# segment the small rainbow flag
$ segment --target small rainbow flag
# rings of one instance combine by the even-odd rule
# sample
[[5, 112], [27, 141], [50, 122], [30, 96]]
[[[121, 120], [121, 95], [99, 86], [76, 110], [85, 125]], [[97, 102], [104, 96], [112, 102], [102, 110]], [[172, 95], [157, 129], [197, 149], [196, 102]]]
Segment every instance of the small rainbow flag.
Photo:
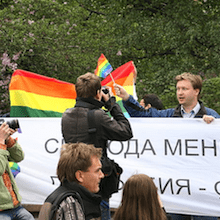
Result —
[[62, 81], [22, 70], [17, 70], [13, 73], [9, 87], [10, 101], [11, 106], [10, 117], [61, 117], [63, 112], [68, 108], [74, 107], [75, 103], [76, 94], [75, 89], [75, 85], [73, 84]]
[[101, 54], [101, 55], [98, 60], [98, 63], [97, 67], [95, 71], [95, 75], [100, 76], [98, 77], [106, 78], [106, 77], [113, 69], [112, 67], [104, 55], [105, 54]]
[[9, 165], [12, 173], [15, 178], [20, 171], [20, 168], [18, 164], [14, 162], [9, 162]]

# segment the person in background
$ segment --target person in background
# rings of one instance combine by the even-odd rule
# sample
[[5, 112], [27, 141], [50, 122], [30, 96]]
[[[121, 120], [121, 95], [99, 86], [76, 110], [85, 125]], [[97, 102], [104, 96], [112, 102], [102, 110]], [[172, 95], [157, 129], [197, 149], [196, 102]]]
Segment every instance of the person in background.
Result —
[[13, 175], [9, 165], [9, 161], [18, 162], [22, 161], [24, 158], [24, 153], [22, 149], [16, 140], [10, 136], [16, 131], [10, 128], [5, 121], [0, 127], [0, 220], [34, 220], [34, 218], [25, 208], [21, 206], [21, 196]]
[[[76, 192], [79, 196], [76, 198], [71, 195], [67, 195], [60, 203], [53, 219], [60, 220], [92, 220], [101, 219], [101, 212], [100, 208], [101, 196], [96, 194], [99, 190], [99, 184], [104, 175], [101, 170], [102, 166], [100, 160], [102, 153], [102, 148], [96, 148], [92, 145], [88, 145], [84, 143], [70, 143], [62, 145], [60, 157], [57, 168], [57, 176], [60, 181], [61, 185], [50, 194], [45, 201], [40, 211], [39, 216], [39, 220], [48, 220], [50, 215], [51, 208], [57, 197], [61, 194], [68, 191]], [[80, 202], [82, 199], [82, 203]]]
[[152, 107], [158, 109], [156, 110], [160, 110], [164, 109], [164, 107], [162, 103], [162, 102], [157, 95], [153, 94], [146, 94], [140, 101], [140, 105], [145, 109], [147, 110]]
[[161, 200], [157, 191], [157, 188], [154, 183], [152, 179], [148, 176], [144, 174], [135, 174], [130, 177], [125, 183], [123, 190], [121, 203], [115, 213], [113, 217], [114, 220], [147, 220], [145, 219], [154, 220], [167, 220], [167, 215]]
[[[177, 99], [179, 103], [177, 107], [163, 110], [158, 110], [155, 108], [151, 108], [146, 111], [141, 111], [137, 109], [140, 108], [140, 104], [130, 95], [126, 91], [124, 88], [119, 85], [115, 84], [116, 95], [123, 99], [123, 105], [131, 117], [171, 117], [194, 118], [202, 118], [208, 125], [216, 118], [220, 118], [220, 115], [214, 110], [204, 106], [204, 104], [199, 100], [202, 87], [202, 80], [200, 76], [185, 72], [175, 77], [176, 82], [176, 91]], [[181, 214], [173, 214], [172, 217], [173, 220], [191, 220], [191, 216], [195, 220], [199, 219], [208, 220], [217, 220], [217, 217], [201, 216], [193, 216]]]

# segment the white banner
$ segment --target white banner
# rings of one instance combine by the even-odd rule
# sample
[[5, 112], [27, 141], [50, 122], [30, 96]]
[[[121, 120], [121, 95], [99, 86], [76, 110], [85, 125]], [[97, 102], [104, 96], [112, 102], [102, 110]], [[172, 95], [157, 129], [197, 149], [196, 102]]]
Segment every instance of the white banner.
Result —
[[[220, 216], [219, 202], [220, 192], [220, 174], [218, 170], [220, 166], [220, 142], [219, 138], [220, 130], [220, 120], [216, 120], [212, 123], [208, 125], [201, 119], [159, 118], [129, 118], [132, 128], [134, 136], [130, 141], [124, 142], [111, 142], [109, 147], [108, 156], [121, 165], [124, 171], [122, 175], [122, 182], [124, 182], [132, 175], [138, 173], [144, 173], [153, 178], [165, 207], [168, 212], [188, 214], [203, 215]], [[59, 158], [60, 148], [63, 142], [61, 131], [61, 118], [18, 118], [22, 132], [14, 134], [17, 138], [25, 153], [25, 159], [19, 165], [22, 171], [15, 177], [23, 199], [22, 203], [27, 204], [42, 204], [47, 196], [60, 184], [56, 176], [56, 169]], [[113, 208], [117, 208], [121, 200], [121, 192], [112, 195], [109, 205]], [[12, 120], [12, 118], [5, 118], [5, 120]]]

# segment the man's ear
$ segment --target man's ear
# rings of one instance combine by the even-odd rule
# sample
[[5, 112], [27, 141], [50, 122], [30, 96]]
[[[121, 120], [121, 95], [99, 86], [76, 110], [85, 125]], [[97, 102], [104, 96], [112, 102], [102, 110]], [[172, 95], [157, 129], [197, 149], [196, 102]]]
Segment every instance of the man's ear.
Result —
[[145, 107], [146, 110], [152, 107], [150, 103], [146, 106]]
[[79, 183], [82, 183], [84, 178], [83, 179], [84, 176], [82, 171], [81, 170], [77, 170], [75, 173], [75, 176], [76, 178]]
[[197, 96], [197, 98], [200, 92], [200, 90], [199, 89], [195, 89]]
[[98, 100], [101, 100], [101, 90], [97, 90], [96, 97], [94, 97]]

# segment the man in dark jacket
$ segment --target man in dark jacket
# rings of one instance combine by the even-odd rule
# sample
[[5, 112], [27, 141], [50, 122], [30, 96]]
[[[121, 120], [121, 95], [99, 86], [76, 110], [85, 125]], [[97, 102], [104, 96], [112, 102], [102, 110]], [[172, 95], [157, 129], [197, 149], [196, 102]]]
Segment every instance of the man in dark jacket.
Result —
[[[103, 149], [103, 158], [102, 156], [103, 169], [106, 165], [103, 161], [107, 161], [107, 153], [108, 141], [124, 141], [128, 140], [133, 137], [131, 127], [129, 121], [125, 117], [119, 105], [115, 102], [115, 97], [111, 96], [111, 90], [106, 95], [102, 90], [100, 78], [94, 74], [90, 73], [79, 76], [75, 85], [77, 95], [76, 104], [74, 108], [67, 109], [64, 113], [62, 117], [62, 132], [64, 139], [66, 143], [72, 143], [83, 142], [89, 144], [93, 144], [97, 147]], [[108, 201], [111, 195], [106, 191], [108, 187], [103, 187], [106, 177], [101, 181], [101, 189], [100, 193], [102, 196], [105, 205], [107, 201], [107, 207], [108, 205]], [[108, 110], [113, 118], [109, 117], [109, 116], [102, 108], [103, 106]], [[108, 218], [101, 217], [104, 219], [110, 219], [110, 214], [108, 207]], [[92, 122], [88, 123], [91, 118]], [[93, 113], [90, 115], [91, 111]], [[103, 171], [105, 173], [104, 168]]]
[[[104, 175], [101, 170], [102, 165], [100, 161], [102, 153], [102, 150], [94, 147], [93, 145], [88, 145], [84, 143], [71, 143], [62, 145], [60, 157], [57, 168], [57, 175], [60, 182], [60, 186], [53, 191], [47, 198], [39, 213], [39, 220], [59, 219], [60, 220], [96, 220], [101, 219], [101, 213], [100, 208], [101, 196], [96, 194], [99, 190], [99, 184]], [[50, 215], [53, 213], [55, 215]]]

